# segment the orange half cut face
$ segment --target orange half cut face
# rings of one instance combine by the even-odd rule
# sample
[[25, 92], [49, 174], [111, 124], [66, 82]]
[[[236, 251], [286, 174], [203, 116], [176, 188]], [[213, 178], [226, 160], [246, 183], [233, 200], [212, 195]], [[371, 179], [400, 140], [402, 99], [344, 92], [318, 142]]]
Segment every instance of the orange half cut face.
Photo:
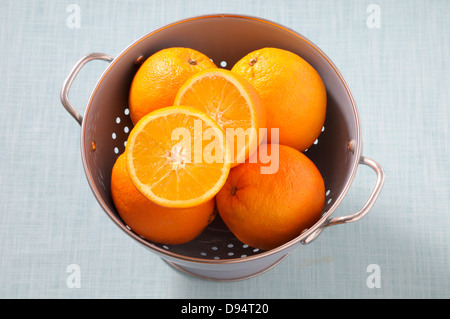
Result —
[[192, 207], [203, 203], [214, 197], [226, 181], [231, 167], [231, 160], [224, 131], [209, 115], [195, 108], [182, 106], [174, 106], [160, 109], [148, 114], [141, 119], [132, 130], [128, 138], [126, 147], [127, 159], [127, 169], [133, 183], [142, 194], [155, 203], [167, 207]]

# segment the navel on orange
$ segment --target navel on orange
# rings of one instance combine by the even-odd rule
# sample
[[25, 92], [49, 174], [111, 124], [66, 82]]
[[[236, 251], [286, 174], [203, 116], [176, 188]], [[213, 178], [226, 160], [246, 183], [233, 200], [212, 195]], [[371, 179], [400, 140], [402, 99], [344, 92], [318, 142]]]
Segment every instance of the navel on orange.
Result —
[[136, 188], [149, 199], [159, 205], [167, 207], [194, 207], [213, 198], [225, 182], [230, 170], [230, 153], [226, 145], [225, 134], [220, 126], [210, 117], [205, 113], [195, 108], [182, 106], [174, 106], [159, 109], [146, 115], [134, 126], [128, 138], [126, 147], [127, 159], [127, 168], [131, 179]]
[[172, 106], [176, 93], [184, 82], [192, 75], [201, 70], [209, 68], [216, 67], [209, 57], [198, 51], [190, 48], [178, 47], [172, 47], [158, 51], [147, 58], [139, 68], [132, 81], [129, 93], [129, 104], [130, 116], [134, 125], [145, 115], [159, 108], [164, 107]]
[[265, 134], [260, 134], [259, 128], [265, 128], [266, 120], [266, 115], [257, 92], [253, 86], [244, 78], [237, 74], [225, 69], [214, 68], [201, 71], [192, 76], [185, 82], [176, 95], [174, 105], [186, 105], [194, 107], [210, 115], [223, 128], [226, 133], [228, 142], [232, 152], [232, 167], [244, 162], [253, 151], [254, 153]]

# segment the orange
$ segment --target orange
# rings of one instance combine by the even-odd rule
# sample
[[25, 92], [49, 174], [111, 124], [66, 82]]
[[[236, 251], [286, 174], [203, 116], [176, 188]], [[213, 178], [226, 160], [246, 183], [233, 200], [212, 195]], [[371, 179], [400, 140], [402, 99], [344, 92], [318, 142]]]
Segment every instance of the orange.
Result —
[[232, 167], [244, 162], [252, 152], [256, 150], [264, 135], [259, 133], [259, 128], [265, 128], [266, 120], [265, 110], [261, 105], [260, 99], [254, 87], [244, 78], [226, 69], [213, 68], [201, 71], [190, 77], [180, 89], [175, 98], [174, 105], [188, 105], [196, 108], [206, 113], [216, 120], [219, 125], [225, 130], [228, 142], [232, 152]]
[[[264, 164], [260, 157], [256, 162], [249, 161], [232, 169], [226, 183], [216, 197], [217, 210], [225, 223], [233, 234], [244, 243], [263, 250], [269, 250], [281, 245], [297, 237], [306, 229], [312, 226], [320, 219], [325, 199], [325, 189], [323, 179], [315, 164], [299, 151], [289, 146], [272, 144], [262, 144], [259, 149], [258, 154], [269, 154], [272, 159], [271, 170], [263, 174], [261, 169], [270, 164]], [[278, 157], [276, 150], [278, 146]]]
[[178, 207], [183, 208], [196, 206], [213, 198], [225, 182], [230, 170], [230, 153], [227, 148], [225, 134], [220, 126], [210, 117], [205, 113], [195, 108], [182, 106], [174, 106], [159, 109], [144, 116], [131, 131], [126, 144], [127, 162], [127, 169], [133, 183], [139, 191], [149, 199], [159, 205], [167, 207]]
[[132, 182], [127, 172], [125, 155], [121, 154], [116, 161], [113, 167], [111, 179], [111, 192], [114, 203], [121, 218], [130, 229], [145, 239], [158, 243], [169, 244], [180, 244], [185, 243], [197, 237], [215, 217], [214, 205], [215, 207], [214, 198], [198, 206], [184, 209], [170, 208], [163, 207], [156, 204], [149, 200], [138, 191]]
[[172, 106], [176, 93], [183, 83], [192, 75], [201, 70], [216, 66], [207, 56], [200, 52], [190, 48], [178, 47], [172, 47], [158, 51], [145, 60], [136, 73], [132, 81], [129, 94], [129, 104], [130, 116], [134, 125], [145, 115], [156, 109], [163, 107]]
[[[311, 146], [320, 134], [325, 120], [327, 99], [325, 86], [320, 76], [314, 68], [301, 57], [289, 51], [276, 48], [264, 48], [251, 52], [240, 60], [232, 67], [232, 71], [246, 78], [256, 89], [267, 112], [267, 129], [272, 134], [271, 128], [279, 128], [279, 139], [278, 143], [290, 146], [302, 151]], [[271, 137], [269, 133], [267, 141], [271, 143]]]

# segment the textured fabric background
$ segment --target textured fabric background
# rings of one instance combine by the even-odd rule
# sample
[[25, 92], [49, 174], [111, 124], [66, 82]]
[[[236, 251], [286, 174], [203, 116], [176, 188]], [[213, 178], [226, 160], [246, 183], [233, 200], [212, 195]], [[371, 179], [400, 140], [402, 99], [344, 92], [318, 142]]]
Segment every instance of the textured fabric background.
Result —
[[[350, 1], [247, 1], [175, 0], [155, 1], [11, 1], [1, 0], [0, 5], [0, 108], [2, 117], [0, 135], [0, 298], [363, 298], [450, 298], [450, 200], [449, 63], [450, 1]], [[83, 55], [90, 52], [102, 52], [115, 56], [136, 39], [157, 28], [180, 19], [210, 13], [239, 13], [265, 18], [289, 27], [304, 35], [320, 47], [335, 63], [345, 78], [354, 96], [360, 114], [364, 147], [363, 154], [379, 162], [386, 171], [386, 183], [380, 196], [369, 214], [359, 222], [327, 228], [311, 245], [298, 247], [277, 267], [255, 278], [231, 283], [210, 282], [187, 276], [171, 268], [157, 256], [140, 246], [117, 228], [100, 208], [87, 183], [80, 156], [80, 127], [61, 105], [59, 95], [63, 81], [74, 64]], [[375, 182], [375, 173], [361, 165], [350, 191], [335, 213], [340, 216], [355, 212], [365, 203]], [[81, 71], [72, 88], [70, 99], [79, 111], [83, 111], [91, 91], [106, 66], [106, 62], [92, 62]], [[367, 285], [368, 265], [379, 265], [381, 287], [371, 288]], [[79, 265], [81, 287], [70, 289], [68, 265]], [[73, 3], [80, 9], [79, 25], [68, 24]], [[372, 3], [379, 7], [379, 20], [371, 20]]]

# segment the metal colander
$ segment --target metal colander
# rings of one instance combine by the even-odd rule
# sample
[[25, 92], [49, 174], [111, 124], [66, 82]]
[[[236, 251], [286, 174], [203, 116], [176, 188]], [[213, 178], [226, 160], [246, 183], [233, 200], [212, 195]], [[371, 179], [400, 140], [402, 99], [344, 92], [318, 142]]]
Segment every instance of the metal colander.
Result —
[[[332, 62], [318, 47], [297, 32], [273, 22], [254, 17], [226, 14], [195, 17], [176, 22], [151, 32], [134, 42], [115, 58], [101, 53], [94, 53], [83, 56], [71, 70], [63, 85], [61, 92], [61, 101], [66, 110], [81, 124], [81, 155], [87, 179], [92, 190], [101, 207], [118, 227], [145, 247], [158, 255], [171, 266], [197, 277], [219, 280], [236, 280], [251, 277], [270, 269], [281, 261], [297, 246], [309, 243], [326, 227], [358, 220], [368, 213], [379, 194], [384, 182], [384, 172], [379, 164], [361, 155], [361, 141], [360, 122], [356, 106], [349, 89], [340, 73]], [[218, 215], [200, 236], [188, 243], [179, 245], [158, 244], [145, 240], [128, 228], [121, 219], [114, 205], [110, 190], [111, 171], [117, 157], [124, 151], [127, 138], [133, 126], [127, 105], [130, 85], [136, 71], [145, 59], [161, 49], [176, 46], [193, 48], [207, 55], [220, 67], [230, 68], [241, 58], [251, 51], [265, 47], [275, 47], [291, 51], [301, 56], [317, 70], [325, 83], [328, 99], [326, 120], [321, 135], [305, 153], [316, 165], [324, 178], [326, 195], [322, 218], [312, 227], [304, 231], [288, 243], [267, 252], [241, 243], [227, 228]], [[330, 217], [346, 194], [354, 178], [359, 164], [368, 165], [377, 173], [377, 181], [369, 198], [361, 210], [353, 214], [334, 218]], [[68, 95], [71, 84], [82, 67], [89, 61], [98, 59], [111, 62], [100, 78], [90, 97], [83, 118], [70, 103]]]

